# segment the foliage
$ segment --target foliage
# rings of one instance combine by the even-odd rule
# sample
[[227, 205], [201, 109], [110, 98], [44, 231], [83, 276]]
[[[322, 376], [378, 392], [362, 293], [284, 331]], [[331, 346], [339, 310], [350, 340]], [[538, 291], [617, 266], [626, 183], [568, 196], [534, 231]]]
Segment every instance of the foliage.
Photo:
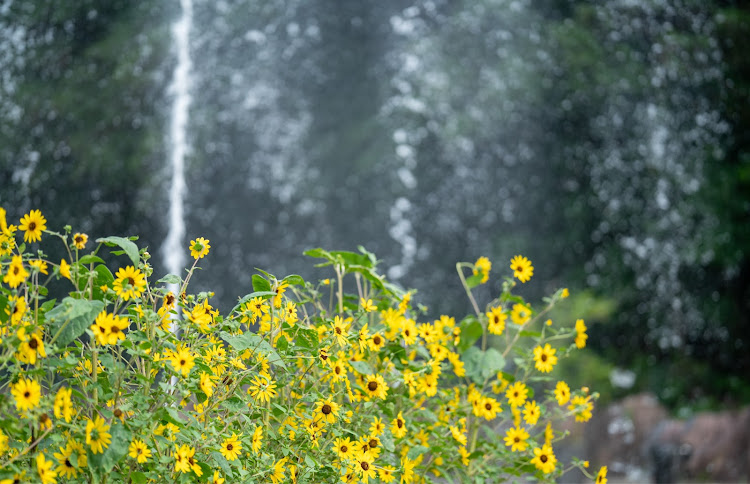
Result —
[[[473, 289], [488, 282], [492, 263], [484, 256], [475, 263], [458, 263], [456, 269], [475, 312], [458, 321], [446, 315], [432, 322], [417, 323], [422, 314], [411, 305], [411, 295], [378, 274], [376, 257], [362, 248], [359, 252], [311, 250], [306, 253], [332, 269], [335, 277], [313, 284], [294, 274], [280, 279], [262, 270], [252, 276], [252, 289], [224, 316], [211, 306], [212, 292], [188, 293], [189, 283], [212, 246], [204, 237], [191, 241], [189, 249], [195, 261], [183, 278], [173, 273], [154, 281], [148, 251], [137, 248], [132, 238], [110, 237], [97, 239], [93, 252], [86, 234], [48, 231], [45, 218], [37, 210], [24, 217], [19, 227], [7, 224], [4, 210], [0, 209], [1, 319], [0, 371], [4, 375], [0, 405], [0, 479], [35, 478], [43, 482], [217, 482], [366, 482], [372, 480], [410, 482], [490, 482], [523, 476], [551, 482], [573, 467], [586, 468], [585, 462], [559, 463], [553, 449], [566, 434], [556, 429], [561, 419], [589, 420], [596, 395], [587, 388], [572, 390], [548, 375], [560, 359], [585, 346], [587, 326], [579, 319], [572, 328], [541, 320], [569, 292], [562, 288], [545, 300], [545, 307], [537, 312], [513, 291], [517, 279], [505, 277], [500, 294], [480, 310]], [[60, 261], [49, 259], [37, 243], [45, 245], [50, 238], [62, 240], [67, 255]], [[530, 260], [517, 256], [511, 263], [515, 278], [525, 282], [534, 274]], [[48, 287], [57, 281], [68, 286], [62, 299], [50, 299]], [[114, 272], [99, 255], [109, 246], [120, 267]], [[344, 293], [345, 279], [356, 285], [356, 293]], [[501, 345], [490, 345], [490, 336], [503, 340]]]

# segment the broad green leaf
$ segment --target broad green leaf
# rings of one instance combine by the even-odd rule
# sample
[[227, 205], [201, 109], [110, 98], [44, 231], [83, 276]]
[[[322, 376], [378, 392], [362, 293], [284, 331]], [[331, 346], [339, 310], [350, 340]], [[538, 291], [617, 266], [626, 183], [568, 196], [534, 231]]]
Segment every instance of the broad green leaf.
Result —
[[457, 353], [462, 354], [469, 348], [482, 336], [484, 330], [481, 324], [476, 318], [475, 316], [468, 316], [461, 321], [460, 326], [461, 331], [459, 344], [457, 347]]
[[232, 470], [224, 456], [215, 450], [211, 455], [214, 459], [214, 460], [219, 466], [227, 478], [232, 476]]
[[484, 275], [480, 273], [479, 274], [473, 275], [467, 278], [466, 281], [467, 285], [470, 289], [479, 286], [482, 282]]
[[365, 362], [361, 361], [351, 361], [350, 364], [358, 373], [366, 375], [370, 375], [374, 374], [374, 371], [370, 365]]
[[304, 279], [301, 276], [297, 275], [289, 275], [285, 277], [284, 277], [283, 281], [288, 282], [286, 283], [294, 285], [303, 286], [304, 288], [305, 283]]
[[253, 292], [264, 292], [271, 291], [271, 287], [270, 282], [260, 275], [256, 274], [253, 274], [252, 279]]
[[177, 285], [181, 284], [182, 281], [180, 277], [174, 274], [167, 274], [167, 275], [163, 277], [157, 281], [157, 284], [172, 284]]
[[243, 351], [247, 349], [252, 349], [258, 351], [266, 357], [269, 362], [286, 369], [285, 363], [271, 345], [266, 341], [256, 334], [250, 332], [246, 332], [242, 335], [234, 336], [226, 332], [222, 332], [218, 335], [231, 346], [238, 351]]
[[[135, 471], [131, 472], [129, 477], [133, 484], [143, 484], [147, 482], [148, 482], [148, 478], [145, 473], [138, 471]], [[76, 455], [75, 453], [72, 455]]]
[[96, 317], [104, 308], [104, 303], [101, 301], [93, 301], [74, 299], [70, 297], [65, 297], [58, 306], [51, 310], [47, 314], [47, 320], [52, 326], [52, 334], [55, 335], [59, 333], [56, 340], [56, 344], [61, 347], [67, 346], [71, 342], [81, 336], [85, 331], [94, 321]]
[[259, 292], [254, 292], [247, 295], [241, 298], [235, 306], [230, 313], [231, 314], [239, 310], [241, 306], [252, 299], [256, 297], [260, 297], [265, 298], [276, 295], [276, 293], [272, 291], [257, 291]]
[[137, 245], [132, 241], [125, 238], [112, 236], [113, 237], [100, 238], [95, 241], [98, 243], [103, 243], [108, 246], [117, 246], [121, 247], [131, 260], [136, 268], [138, 267], [140, 258]]
[[86, 264], [97, 263], [103, 264], [106, 262], [101, 258], [92, 254], [89, 254], [84, 256], [80, 258], [78, 262], [82, 264]]

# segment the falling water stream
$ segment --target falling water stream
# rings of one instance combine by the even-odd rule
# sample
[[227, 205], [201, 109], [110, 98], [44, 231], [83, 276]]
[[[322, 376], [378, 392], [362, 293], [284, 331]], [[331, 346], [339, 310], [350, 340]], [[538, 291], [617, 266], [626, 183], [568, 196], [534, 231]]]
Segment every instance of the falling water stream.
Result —
[[[177, 61], [170, 90], [172, 91], [174, 98], [171, 114], [169, 140], [170, 161], [169, 166], [171, 177], [169, 196], [169, 207], [168, 232], [162, 248], [165, 263], [168, 273], [180, 276], [185, 264], [186, 258], [183, 242], [185, 235], [184, 208], [184, 198], [186, 187], [184, 167], [188, 144], [186, 137], [189, 107], [191, 102], [190, 89], [191, 62], [189, 47], [190, 32], [192, 25], [193, 9], [192, 0], [180, 0], [182, 14], [173, 27], [173, 36], [177, 51]], [[169, 289], [176, 295], [179, 288], [172, 284]]]

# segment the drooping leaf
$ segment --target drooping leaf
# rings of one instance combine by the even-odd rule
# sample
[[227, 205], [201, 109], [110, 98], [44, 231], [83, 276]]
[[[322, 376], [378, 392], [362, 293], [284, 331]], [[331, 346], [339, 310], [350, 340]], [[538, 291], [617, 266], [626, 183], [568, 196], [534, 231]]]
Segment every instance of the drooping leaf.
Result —
[[118, 246], [122, 248], [125, 253], [131, 260], [136, 268], [138, 267], [140, 259], [138, 248], [136, 244], [130, 240], [122, 237], [111, 236], [111, 237], [102, 238], [96, 239], [97, 243], [103, 243], [108, 246]]
[[51, 310], [47, 314], [47, 319], [51, 326], [53, 336], [59, 332], [56, 341], [58, 346], [65, 346], [82, 335], [85, 331], [94, 321], [96, 317], [104, 308], [104, 303], [101, 301], [91, 301], [65, 297], [58, 306]]

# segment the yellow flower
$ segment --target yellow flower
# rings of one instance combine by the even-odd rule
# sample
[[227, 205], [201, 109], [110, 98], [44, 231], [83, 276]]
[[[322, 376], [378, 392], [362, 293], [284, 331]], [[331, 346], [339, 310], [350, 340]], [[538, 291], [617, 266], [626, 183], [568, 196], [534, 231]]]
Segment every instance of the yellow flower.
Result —
[[218, 470], [215, 470], [214, 474], [211, 481], [209, 481], [209, 484], [224, 484], [225, 480], [226, 479], [222, 478]]
[[134, 459], [139, 463], [145, 463], [151, 456], [151, 451], [148, 447], [143, 441], [138, 439], [134, 439], [129, 446], [129, 456]]
[[518, 325], [523, 325], [531, 319], [531, 311], [529, 307], [524, 304], [514, 304], [511, 314], [511, 318], [514, 323]]
[[596, 478], [596, 484], [607, 484], [608, 481], [606, 477], [607, 475], [607, 466], [602, 466], [599, 471]]
[[7, 272], [3, 278], [3, 282], [7, 283], [12, 288], [18, 287], [29, 275], [23, 265], [22, 256], [18, 255], [13, 256]]
[[368, 299], [360, 298], [360, 305], [365, 312], [372, 312], [377, 310], [377, 308], [373, 303], [372, 299]]
[[37, 356], [41, 358], [46, 357], [46, 352], [41, 331], [39, 329], [34, 333], [27, 335], [24, 327], [18, 330], [17, 335], [21, 341], [16, 356], [21, 362], [27, 363], [32, 365], [36, 364]]
[[391, 431], [394, 437], [399, 438], [405, 436], [407, 432], [406, 423], [403, 417], [402, 412], [399, 412], [398, 416], [392, 421], [391, 426]]
[[381, 434], [385, 429], [385, 425], [379, 417], [375, 416], [371, 425], [369, 429], [371, 436], [377, 436]]
[[541, 372], [546, 373], [551, 371], [558, 360], [557, 356], [555, 356], [556, 350], [551, 348], [550, 344], [545, 344], [545, 347], [539, 346], [535, 347], [533, 351], [534, 354], [535, 368]]
[[514, 271], [514, 277], [518, 278], [522, 283], [528, 282], [533, 275], [533, 271], [534, 269], [531, 262], [525, 257], [518, 255], [511, 260], [510, 268]]
[[79, 250], [83, 250], [84, 249], [86, 245], [88, 240], [88, 236], [87, 234], [79, 233], [75, 233], [73, 237], [73, 244], [75, 248]]
[[24, 236], [24, 242], [35, 242], [41, 240], [42, 233], [46, 228], [46, 220], [39, 210], [33, 210], [28, 214], [24, 215], [20, 220], [19, 228], [25, 231]]
[[272, 469], [272, 474], [269, 476], [273, 483], [276, 484], [282, 481], [284, 477], [285, 467], [285, 463], [287, 462], [287, 458], [285, 457], [275, 463]]
[[465, 446], [460, 446], [462, 447], [459, 447], [458, 451], [461, 456], [462, 460], [462, 464], [465, 466], [469, 466], [471, 453], [466, 450]]
[[545, 444], [550, 445], [551, 445], [552, 441], [554, 438], [554, 434], [552, 428], [551, 422], [548, 422], [545, 428]]
[[401, 329], [401, 334], [406, 345], [411, 345], [415, 344], [417, 339], [418, 333], [416, 326], [416, 322], [412, 319], [405, 319], [403, 323], [403, 327]]
[[38, 406], [41, 398], [41, 386], [35, 380], [29, 379], [20, 379], [16, 384], [12, 385], [11, 392], [15, 400], [15, 405], [18, 411], [21, 412], [34, 409]]
[[177, 351], [172, 353], [172, 355], [168, 358], [174, 369], [185, 377], [187, 377], [194, 364], [195, 357], [186, 346], [181, 345], [177, 347]]
[[393, 466], [387, 465], [382, 465], [378, 470], [378, 475], [380, 479], [383, 483], [387, 484], [393, 481], [395, 477], [394, 473], [395, 469]]
[[110, 426], [105, 423], [104, 419], [97, 415], [94, 421], [87, 419], [86, 432], [86, 443], [91, 449], [94, 454], [102, 453], [109, 445], [111, 441], [111, 435], [108, 431]]
[[349, 324], [344, 322], [342, 318], [339, 315], [335, 316], [332, 324], [332, 328], [334, 335], [334, 337], [340, 346], [345, 347], [348, 345], [347, 334], [349, 328]]
[[358, 455], [356, 461], [356, 468], [358, 473], [360, 477], [360, 482], [367, 483], [370, 478], [376, 478], [376, 470], [373, 464], [374, 458], [371, 454], [367, 452], [363, 452]]
[[48, 275], [48, 265], [46, 261], [38, 259], [34, 260], [30, 260], [29, 262], [29, 266], [33, 268], [34, 270], [39, 272], [45, 275]]
[[113, 289], [117, 295], [125, 301], [139, 297], [145, 289], [146, 285], [145, 277], [139, 269], [135, 269], [132, 265], [119, 269], [115, 275], [115, 280], [113, 283]]
[[375, 375], [367, 375], [366, 379], [364, 383], [364, 387], [368, 400], [372, 398], [379, 398], [382, 400], [386, 399], [388, 387], [387, 384], [381, 375], [377, 374]]
[[369, 342], [369, 346], [371, 350], [376, 352], [380, 350], [384, 346], [386, 342], [385, 338], [379, 333], [374, 333], [370, 338]]
[[94, 322], [90, 328], [94, 334], [98, 343], [102, 345], [114, 345], [121, 340], [125, 340], [125, 335], [123, 330], [127, 329], [131, 322], [126, 318], [122, 317], [102, 311], [97, 316]]
[[458, 442], [464, 447], [467, 443], [467, 437], [465, 433], [460, 429], [459, 428], [454, 426], [450, 426], [449, 428], [454, 439]]
[[0, 256], [6, 256], [11, 254], [16, 245], [13, 236], [7, 233], [3, 232], [4, 233], [0, 233]]
[[37, 472], [41, 480], [42, 484], [52, 484], [56, 483], [57, 472], [52, 469], [53, 461], [47, 461], [44, 456], [41, 452], [36, 458], [36, 462]]
[[332, 424], [336, 422], [339, 412], [339, 405], [335, 402], [331, 400], [325, 400], [316, 402], [316, 408], [313, 420]]
[[403, 457], [401, 462], [402, 466], [401, 484], [410, 484], [415, 478], [414, 468], [417, 462], [411, 460], [407, 457]]
[[251, 446], [254, 453], [258, 454], [260, 450], [262, 444], [263, 430], [263, 426], [256, 426], [253, 433], [252, 442]]
[[195, 453], [195, 449], [187, 444], [183, 444], [182, 446], [175, 445], [175, 451], [173, 452], [173, 456], [175, 459], [175, 472], [179, 472], [186, 473], [191, 471], [191, 462]]
[[526, 401], [528, 390], [526, 386], [523, 382], [517, 381], [508, 387], [506, 391], [506, 396], [509, 402], [512, 407], [519, 407], [523, 405]]
[[202, 258], [209, 253], [209, 250], [211, 247], [208, 240], [202, 237], [198, 237], [197, 239], [191, 240], [189, 248], [192, 256], [195, 260]]
[[550, 445], [543, 445], [542, 448], [535, 448], [534, 453], [535, 457], [530, 461], [541, 471], [546, 474], [553, 472], [556, 466], [557, 460]]
[[215, 385], [212, 375], [202, 371], [200, 378], [200, 386], [201, 390], [205, 393], [207, 397], [211, 397], [213, 393], [213, 388]]
[[71, 280], [71, 278], [70, 267], [71, 267], [65, 259], [61, 259], [59, 270], [60, 274], [61, 275], [66, 278], [70, 280]]
[[491, 334], [500, 335], [502, 334], [505, 328], [505, 324], [507, 316], [503, 311], [502, 307], [493, 307], [490, 311], [486, 313], [488, 320], [488, 324], [487, 329]]
[[532, 426], [536, 424], [540, 416], [540, 409], [537, 403], [533, 401], [527, 401], [524, 407], [523, 414], [524, 421], [528, 424]]
[[256, 400], [262, 402], [270, 402], [270, 399], [277, 395], [275, 382], [269, 377], [261, 375], [254, 377], [252, 382], [247, 391]]
[[529, 435], [525, 429], [517, 427], [510, 427], [506, 432], [505, 441], [505, 445], [511, 447], [511, 451], [516, 452], [521, 452], [525, 451], [528, 446], [527, 438], [528, 440]]
[[494, 398], [490, 397], [484, 397], [479, 401], [480, 415], [482, 416], [487, 420], [491, 420], [495, 418], [497, 414], [502, 411], [500, 404]]
[[220, 452], [226, 459], [231, 461], [236, 459], [240, 456], [242, 449], [242, 444], [239, 440], [238, 436], [233, 432], [231, 436], [223, 441], [221, 445]]
[[171, 423], [160, 425], [154, 430], [154, 435], [162, 436], [169, 440], [173, 442], [176, 440], [176, 434], [180, 432], [179, 427]]
[[570, 295], [568, 288], [563, 288], [561, 294], [561, 298], [564, 298], [562, 299], [569, 297], [569, 293]]
[[[57, 460], [59, 464], [56, 470], [59, 477], [66, 478], [74, 478], [78, 475], [79, 469], [87, 466], [87, 459], [84, 451], [82, 456], [78, 448], [71, 441], [64, 448], [59, 446], [60, 452], [52, 455]], [[77, 454], [75, 459], [71, 459], [73, 454]], [[77, 463], [74, 466], [73, 462]]]
[[343, 438], [338, 438], [334, 441], [333, 445], [333, 449], [336, 454], [342, 461], [351, 459], [354, 456], [355, 450], [354, 444], [350, 440], [349, 438], [345, 437]]
[[568, 408], [571, 411], [575, 412], [575, 420], [578, 422], [585, 422], [591, 419], [592, 416], [593, 404], [590, 399], [590, 396], [585, 397], [580, 395], [572, 398], [571, 402]]
[[481, 272], [482, 278], [480, 282], [482, 284], [487, 282], [489, 277], [489, 273], [491, 269], [491, 261], [486, 257], [483, 256], [478, 258], [474, 265], [473, 271], [473, 275], [479, 275]]
[[556, 385], [554, 392], [555, 397], [557, 400], [559, 405], [562, 406], [568, 402], [570, 398], [570, 389], [566, 382], [560, 380]]
[[586, 333], [587, 328], [584, 323], [583, 319], [577, 319], [575, 325], [576, 334], [575, 343], [578, 349], [583, 349], [586, 345], [586, 341], [588, 337]]

